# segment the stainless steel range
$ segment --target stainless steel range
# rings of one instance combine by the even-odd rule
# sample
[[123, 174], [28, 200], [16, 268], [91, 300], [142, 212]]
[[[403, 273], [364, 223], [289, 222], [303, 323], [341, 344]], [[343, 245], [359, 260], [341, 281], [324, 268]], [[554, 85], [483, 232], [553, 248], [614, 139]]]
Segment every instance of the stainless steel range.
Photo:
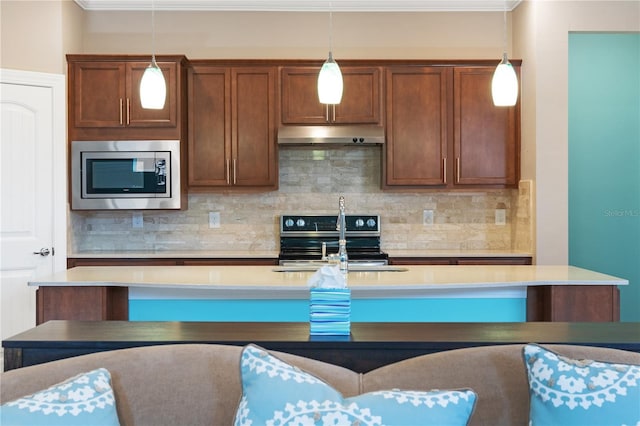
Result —
[[[293, 214], [280, 216], [280, 242], [279, 265], [293, 265], [312, 262], [329, 261], [338, 257], [340, 233], [338, 223], [340, 215], [300, 215]], [[346, 248], [349, 264], [388, 265], [388, 255], [381, 251], [380, 236], [380, 219], [379, 215], [363, 214], [357, 215], [345, 215], [345, 230]]]

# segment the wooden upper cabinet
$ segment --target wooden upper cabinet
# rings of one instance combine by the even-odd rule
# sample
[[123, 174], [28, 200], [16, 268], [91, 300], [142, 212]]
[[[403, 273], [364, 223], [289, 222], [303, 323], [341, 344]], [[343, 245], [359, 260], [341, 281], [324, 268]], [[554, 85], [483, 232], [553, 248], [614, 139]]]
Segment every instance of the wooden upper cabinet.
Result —
[[278, 181], [277, 170], [276, 131], [276, 84], [277, 68], [269, 66], [249, 66], [229, 67], [194, 65], [189, 71], [188, 83], [189, 103], [189, 128], [188, 145], [189, 159], [188, 182], [190, 190], [196, 191], [201, 190], [241, 188], [276, 189]]
[[157, 60], [162, 71], [167, 85], [167, 96], [164, 108], [160, 110], [146, 109], [142, 108], [139, 95], [139, 87], [142, 76], [150, 61], [146, 60], [99, 55], [68, 55], [69, 103], [69, 139], [142, 139], [152, 137], [180, 138], [180, 127], [182, 116], [181, 108], [184, 103], [184, 88], [183, 57]]
[[383, 186], [404, 186], [443, 185], [447, 184], [448, 108], [448, 95], [452, 73], [450, 68], [442, 67], [407, 67], [397, 66], [386, 69], [386, 126], [387, 138], [385, 148], [385, 165]]
[[441, 66], [407, 67], [393, 66], [386, 69], [386, 121], [387, 141], [385, 149], [385, 165], [383, 187], [465, 188], [495, 188], [516, 187], [519, 179], [519, 103], [512, 107], [497, 107], [493, 105], [491, 94], [491, 82], [495, 66]]
[[455, 67], [454, 72], [454, 127], [453, 134], [455, 166], [455, 185], [516, 186], [519, 178], [519, 127], [517, 117], [519, 110], [519, 105], [512, 107], [496, 107], [493, 103], [491, 93], [491, 81], [496, 67]]
[[382, 124], [382, 72], [380, 67], [350, 66], [341, 67], [343, 79], [343, 95], [340, 105], [327, 105], [319, 103], [317, 91], [317, 81], [320, 67], [291, 66], [281, 68], [281, 124]]

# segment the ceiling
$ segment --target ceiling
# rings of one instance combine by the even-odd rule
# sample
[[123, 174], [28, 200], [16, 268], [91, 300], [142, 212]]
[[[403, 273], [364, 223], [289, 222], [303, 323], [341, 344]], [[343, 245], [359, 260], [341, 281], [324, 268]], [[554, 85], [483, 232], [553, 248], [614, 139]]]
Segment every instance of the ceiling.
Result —
[[351, 12], [466, 12], [491, 12], [515, 9], [522, 0], [74, 0], [82, 9], [96, 11], [124, 11], [147, 10], [182, 11], [276, 11], [280, 12], [293, 11], [322, 11]]

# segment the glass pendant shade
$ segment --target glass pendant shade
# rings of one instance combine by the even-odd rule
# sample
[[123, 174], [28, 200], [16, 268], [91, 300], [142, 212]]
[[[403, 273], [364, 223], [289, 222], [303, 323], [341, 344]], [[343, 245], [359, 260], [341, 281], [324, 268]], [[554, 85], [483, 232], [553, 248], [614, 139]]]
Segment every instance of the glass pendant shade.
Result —
[[341, 101], [343, 90], [343, 81], [341, 72], [339, 66], [334, 60], [330, 51], [329, 56], [323, 65], [318, 76], [317, 88], [318, 92], [319, 102], [325, 104], [339, 104]]
[[497, 66], [492, 79], [492, 93], [493, 101], [495, 106], [513, 106], [516, 104], [518, 95], [518, 82], [516, 74], [512, 64], [508, 61], [506, 52], [505, 54], [504, 52], [502, 62]]
[[155, 60], [154, 56], [150, 65], [146, 68], [144, 73], [140, 82], [140, 99], [142, 108], [149, 109], [163, 109], [165, 104], [166, 94], [166, 83], [163, 75]]

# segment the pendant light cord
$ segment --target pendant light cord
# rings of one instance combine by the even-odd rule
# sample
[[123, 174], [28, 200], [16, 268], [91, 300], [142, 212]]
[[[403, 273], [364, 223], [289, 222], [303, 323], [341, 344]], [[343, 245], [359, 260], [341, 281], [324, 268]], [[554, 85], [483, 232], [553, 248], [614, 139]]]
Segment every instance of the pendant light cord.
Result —
[[506, 56], [507, 50], [507, 1], [505, 0], [504, 4], [503, 13], [503, 48], [504, 46], [503, 52]]
[[152, 9], [151, 13], [152, 31], [152, 38], [151, 42], [152, 50], [152, 62], [155, 63], [155, 2], [156, 1], [152, 0], [151, 5]]
[[329, 51], [332, 52], [332, 34], [333, 30], [332, 19], [332, 3], [330, 0], [329, 5]]

